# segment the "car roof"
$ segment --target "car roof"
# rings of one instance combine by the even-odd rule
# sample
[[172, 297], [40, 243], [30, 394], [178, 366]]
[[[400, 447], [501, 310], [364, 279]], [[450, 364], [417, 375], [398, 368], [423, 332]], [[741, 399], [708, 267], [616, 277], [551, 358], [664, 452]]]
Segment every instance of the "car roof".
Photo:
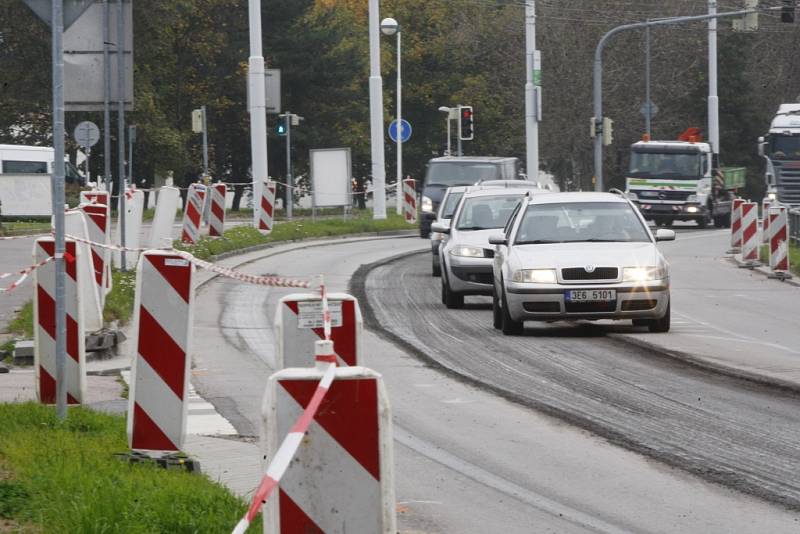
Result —
[[553, 192], [548, 194], [532, 196], [528, 204], [570, 203], [583, 202], [615, 202], [626, 203], [629, 201], [619, 194], [602, 192]]
[[524, 196], [529, 192], [522, 188], [487, 188], [485, 189], [471, 189], [464, 194], [463, 199], [480, 197], [501, 196]]
[[513, 157], [478, 156], [446, 156], [430, 159], [428, 163], [500, 163], [505, 161], [518, 159]]

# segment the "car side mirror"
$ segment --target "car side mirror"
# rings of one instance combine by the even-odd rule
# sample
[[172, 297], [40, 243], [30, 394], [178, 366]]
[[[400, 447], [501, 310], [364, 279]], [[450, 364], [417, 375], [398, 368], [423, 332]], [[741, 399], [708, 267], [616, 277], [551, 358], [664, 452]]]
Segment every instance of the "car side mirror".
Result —
[[674, 241], [676, 237], [675, 231], [668, 229], [658, 229], [655, 234], [655, 238], [657, 242], [666, 241]]
[[763, 157], [765, 154], [765, 138], [761, 135], [758, 139], [758, 154]]
[[445, 234], [449, 234], [450, 232], [450, 226], [439, 222], [434, 222], [431, 226], [431, 231], [440, 233]]
[[494, 235], [490, 236], [488, 240], [490, 244], [495, 245], [507, 245], [508, 241], [506, 237], [505, 236], [501, 234], [496, 234], [498, 235]]

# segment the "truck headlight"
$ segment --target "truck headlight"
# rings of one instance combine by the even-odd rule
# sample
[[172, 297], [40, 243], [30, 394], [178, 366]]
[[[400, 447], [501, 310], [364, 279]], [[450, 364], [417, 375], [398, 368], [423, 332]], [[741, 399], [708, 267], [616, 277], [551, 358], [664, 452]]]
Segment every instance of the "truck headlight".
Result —
[[776, 200], [777, 196], [777, 193], [773, 191], [772, 191], [768, 193], [768, 198], [771, 200]]
[[478, 247], [468, 246], [460, 245], [462, 246], [455, 246], [450, 250], [450, 254], [454, 256], [476, 258], [482, 258], [487, 257], [486, 252], [483, 248]]
[[642, 282], [656, 280], [666, 278], [667, 275], [666, 268], [662, 266], [648, 266], [644, 267], [625, 267], [623, 270], [623, 282]]
[[512, 282], [525, 283], [553, 284], [557, 283], [556, 273], [554, 269], [532, 269], [528, 270], [518, 270], [513, 273], [512, 278]]
[[422, 211], [428, 213], [429, 213], [433, 212], [433, 204], [432, 199], [426, 196], [422, 196], [421, 207]]

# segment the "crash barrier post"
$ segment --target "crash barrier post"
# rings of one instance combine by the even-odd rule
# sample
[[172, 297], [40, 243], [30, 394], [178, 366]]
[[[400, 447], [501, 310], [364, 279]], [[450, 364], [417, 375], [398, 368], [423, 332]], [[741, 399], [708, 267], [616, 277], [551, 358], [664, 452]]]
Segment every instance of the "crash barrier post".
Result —
[[180, 205], [180, 189], [173, 187], [162, 187], [158, 191], [154, 216], [147, 246], [154, 248], [162, 248], [171, 246], [172, 240], [172, 229], [175, 218]]
[[403, 186], [402, 190], [403, 196], [403, 209], [405, 221], [410, 224], [417, 224], [417, 212], [416, 195], [415, 180], [410, 178], [403, 180]]
[[[135, 249], [139, 248], [140, 235], [144, 206], [144, 192], [133, 188], [126, 189], [125, 210], [125, 247], [131, 249]], [[125, 253], [126, 261], [126, 269], [134, 269], [138, 261], [138, 252], [132, 251]], [[121, 267], [121, 252], [114, 252], [114, 262], [117, 267]], [[118, 225], [115, 233], [116, 243], [121, 245], [120, 235], [120, 226]]]
[[[309, 367], [316, 340], [325, 339], [321, 298], [319, 294], [304, 293], [285, 296], [280, 299], [276, 312], [274, 323], [276, 338], [276, 369], [291, 367]], [[338, 365], [351, 366], [364, 365], [360, 356], [362, 343], [363, 320], [358, 301], [355, 297], [342, 293], [329, 293], [328, 299], [331, 321], [331, 339], [334, 343]]]
[[[395, 516], [391, 414], [387, 394], [380, 374], [363, 367], [338, 367], [327, 395], [322, 400], [305, 433], [300, 435], [302, 443], [281, 480], [278, 492], [265, 506], [264, 532], [344, 532], [341, 525], [347, 525], [347, 532], [396, 533]], [[323, 374], [319, 368], [279, 370], [269, 378], [263, 405], [265, 458], [277, 460], [279, 439], [292, 433], [308, 407]]]
[[67, 210], [64, 215], [64, 234], [75, 237], [78, 254], [74, 262], [77, 268], [78, 285], [81, 296], [80, 301], [83, 313], [83, 330], [90, 332], [95, 332], [103, 328], [103, 307], [104, 295], [102, 298], [95, 281], [95, 267], [92, 256], [94, 252], [88, 243], [92, 241], [89, 232], [86, 218], [83, 211], [79, 210]]
[[105, 191], [93, 190], [88, 191], [80, 191], [79, 196], [80, 203], [96, 204], [100, 204], [108, 206], [112, 205], [111, 204], [111, 196], [109, 192]]
[[176, 253], [152, 250], [142, 253], [137, 270], [134, 316], [136, 347], [131, 373], [127, 425], [128, 445], [134, 451], [145, 451], [154, 455], [174, 453], [180, 450], [185, 438], [187, 415], [187, 401], [190, 364], [190, 350], [194, 303], [193, 286], [194, 264]]
[[[34, 270], [34, 360], [36, 391], [39, 402], [46, 404], [56, 404], [57, 379], [56, 368], [56, 339], [55, 262], [51, 261]], [[80, 250], [72, 239], [66, 239], [64, 256], [65, 274], [66, 349], [65, 378], [68, 404], [79, 404], [84, 402], [86, 389], [85, 354], [83, 320], [83, 310], [81, 304], [80, 278], [78, 274], [78, 263]], [[52, 237], [36, 239], [33, 252], [34, 262], [39, 263], [53, 256], [55, 252], [55, 243]]]
[[737, 198], [732, 201], [731, 222], [731, 249], [727, 252], [730, 254], [736, 254], [741, 251], [742, 241], [741, 210], [741, 205], [744, 203], [744, 199]]
[[187, 200], [183, 220], [183, 227], [181, 241], [188, 244], [195, 244], [199, 241], [202, 212], [205, 199], [206, 191], [205, 187], [201, 184], [191, 184], [187, 194]]
[[[89, 191], [80, 191], [80, 204], [98, 204], [106, 206], [106, 216], [105, 239], [102, 243], [107, 244], [111, 243], [112, 235], [111, 236], [112, 220], [112, 195], [107, 191], [95, 190]], [[106, 267], [105, 280], [105, 293], [111, 292], [112, 287], [112, 278], [111, 274], [112, 260], [111, 250], [107, 248], [103, 249], [103, 260]], [[90, 227], [90, 234], [93, 232]]]
[[789, 224], [790, 238], [796, 246], [800, 246], [800, 209], [793, 209], [789, 211]]
[[758, 238], [757, 216], [758, 204], [753, 202], [743, 202], [740, 207], [741, 213], [742, 249], [740, 266], [750, 268], [759, 265], [759, 250], [760, 242]]
[[770, 223], [769, 210], [772, 205], [772, 200], [767, 196], [762, 199], [761, 222], [761, 226], [762, 234], [761, 243], [765, 244], [769, 243], [769, 225]]
[[768, 215], [770, 220], [769, 225], [769, 265], [772, 272], [769, 277], [782, 280], [791, 278], [789, 260], [789, 226], [788, 211], [786, 207], [780, 207], [777, 206], [769, 208]]
[[99, 296], [101, 309], [104, 305], [106, 296], [111, 288], [111, 259], [110, 250], [99, 245], [109, 245], [110, 239], [110, 226], [111, 216], [109, 206], [97, 203], [83, 203], [79, 206], [85, 216], [89, 240], [97, 245], [91, 245], [91, 257], [94, 273], [95, 288]]
[[209, 231], [209, 236], [216, 237], [221, 237], [224, 231], [225, 213], [226, 185], [222, 183], [218, 183], [211, 186], [210, 191]]
[[274, 210], [276, 195], [276, 183], [270, 180], [265, 180], [263, 183], [260, 214], [259, 221], [259, 231], [266, 235], [272, 232], [274, 224]]

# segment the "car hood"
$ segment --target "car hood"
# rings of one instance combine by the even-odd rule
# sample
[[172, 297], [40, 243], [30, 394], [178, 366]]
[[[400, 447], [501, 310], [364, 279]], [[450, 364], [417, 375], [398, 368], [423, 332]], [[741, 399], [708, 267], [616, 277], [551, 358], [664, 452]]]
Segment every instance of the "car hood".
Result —
[[622, 242], [608, 243], [568, 243], [525, 245], [512, 246], [512, 258], [517, 268], [552, 268], [583, 267], [588, 265], [628, 267], [635, 266], [648, 266], [665, 263], [654, 243], [626, 243]]
[[494, 249], [494, 246], [489, 244], [488, 240], [491, 235], [502, 233], [502, 229], [491, 229], [487, 230], [473, 230], [469, 231], [465, 230], [459, 231], [454, 231], [449, 238], [449, 243], [461, 245], [470, 245], [488, 249]]

